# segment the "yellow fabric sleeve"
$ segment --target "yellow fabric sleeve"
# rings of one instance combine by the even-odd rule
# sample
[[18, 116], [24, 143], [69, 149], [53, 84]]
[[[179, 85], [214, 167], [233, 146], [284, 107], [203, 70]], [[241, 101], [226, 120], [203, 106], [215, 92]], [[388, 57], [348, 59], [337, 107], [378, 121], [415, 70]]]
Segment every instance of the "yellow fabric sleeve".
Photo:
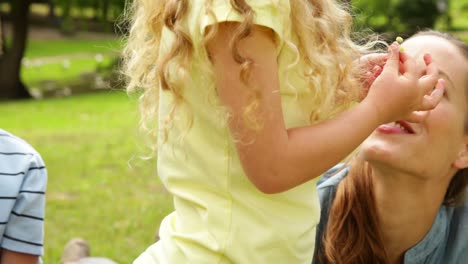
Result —
[[[255, 13], [254, 24], [266, 27], [271, 29], [275, 32], [278, 50], [282, 45], [286, 35], [289, 30], [290, 22], [289, 18], [290, 12], [290, 7], [289, 0], [248, 0], [247, 3], [251, 6]], [[245, 18], [233, 8], [229, 0], [214, 0], [211, 7], [211, 16], [209, 11], [204, 15], [200, 24], [200, 32], [205, 32], [205, 28], [216, 23], [229, 22], [242, 22]]]

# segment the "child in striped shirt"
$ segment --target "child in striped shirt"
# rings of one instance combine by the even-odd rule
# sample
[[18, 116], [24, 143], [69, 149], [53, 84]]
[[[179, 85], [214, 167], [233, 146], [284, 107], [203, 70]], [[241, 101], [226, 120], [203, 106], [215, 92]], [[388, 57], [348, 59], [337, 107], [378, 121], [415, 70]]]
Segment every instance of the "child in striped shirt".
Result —
[[43, 161], [40, 155], [25, 141], [1, 129], [0, 130], [0, 263], [18, 263], [33, 264], [42, 263], [40, 256], [43, 254], [45, 194], [47, 182], [47, 172]]

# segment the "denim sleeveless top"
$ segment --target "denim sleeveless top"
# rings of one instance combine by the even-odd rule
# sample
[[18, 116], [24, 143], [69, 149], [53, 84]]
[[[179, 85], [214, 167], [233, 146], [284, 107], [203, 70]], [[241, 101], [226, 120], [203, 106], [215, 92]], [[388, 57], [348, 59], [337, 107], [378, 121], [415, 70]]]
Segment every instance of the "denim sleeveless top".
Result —
[[[441, 206], [438, 212], [431, 228], [422, 241], [411, 248], [404, 254], [404, 259], [403, 264], [459, 264], [468, 263], [468, 204], [466, 200], [463, 204], [456, 207], [451, 207]], [[334, 174], [342, 165], [337, 165], [325, 174], [322, 177], [318, 183], [318, 192], [321, 205], [321, 215], [320, 222], [317, 228], [316, 245], [313, 262], [314, 264], [319, 263], [317, 254], [322, 245], [320, 241], [327, 226], [329, 210], [333, 201], [338, 186], [341, 181], [348, 173], [348, 168], [346, 168], [334, 175]]]

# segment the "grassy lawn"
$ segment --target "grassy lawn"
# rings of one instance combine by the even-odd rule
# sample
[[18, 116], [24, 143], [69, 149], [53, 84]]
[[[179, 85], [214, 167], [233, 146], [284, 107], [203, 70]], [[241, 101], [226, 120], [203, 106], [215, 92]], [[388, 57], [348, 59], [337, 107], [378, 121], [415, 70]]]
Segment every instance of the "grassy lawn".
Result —
[[64, 245], [70, 238], [79, 236], [89, 240], [93, 255], [107, 256], [121, 263], [129, 263], [151, 243], [162, 217], [172, 209], [170, 198], [161, 185], [155, 173], [155, 161], [143, 161], [137, 157], [146, 154], [137, 133], [138, 116], [135, 99], [129, 99], [124, 92], [105, 92], [67, 98], [7, 103], [0, 104], [0, 127], [18, 135], [30, 142], [41, 154], [48, 168], [49, 176], [47, 195], [45, 252], [44, 263], [58, 263]]
[[[63, 82], [69, 82], [77, 78], [81, 74], [85, 72], [94, 72], [98, 66], [105, 67], [111, 64], [113, 60], [117, 57], [121, 44], [119, 39], [117, 37], [105, 39], [71, 39], [37, 40], [31, 39], [28, 43], [23, 63], [21, 75], [26, 85], [33, 87], [44, 80], [53, 80]], [[100, 62], [97, 61], [96, 56], [100, 56]]]
[[30, 40], [28, 43], [25, 55], [26, 58], [31, 59], [42, 57], [65, 55], [70, 55], [78, 53], [116, 53], [120, 52], [121, 44], [120, 40], [117, 38], [99, 39], [80, 39], [72, 38], [74, 39], [48, 40]]
[[65, 58], [43, 65], [38, 66], [34, 65], [34, 60], [32, 60], [30, 66], [22, 68], [22, 78], [26, 85], [33, 87], [42, 81], [46, 80], [65, 81], [71, 81], [77, 78], [81, 74], [87, 72], [94, 72], [99, 67], [108, 67], [112, 63], [114, 58], [111, 56], [105, 56], [99, 64], [92, 55], [88, 57]]
[[466, 35], [458, 35], [458, 37], [462, 39], [464, 42], [468, 43], [468, 34], [464, 34]]

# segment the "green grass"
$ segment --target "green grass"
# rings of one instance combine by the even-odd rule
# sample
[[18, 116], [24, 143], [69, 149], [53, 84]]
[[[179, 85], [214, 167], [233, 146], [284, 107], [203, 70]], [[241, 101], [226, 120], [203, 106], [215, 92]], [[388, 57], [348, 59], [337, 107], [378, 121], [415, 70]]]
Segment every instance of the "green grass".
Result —
[[468, 43], [468, 35], [459, 35], [460, 38], [466, 43]]
[[148, 246], [152, 243], [154, 235], [163, 216], [173, 209], [169, 196], [161, 185], [155, 173], [155, 161], [144, 161], [136, 157], [146, 154], [137, 133], [138, 114], [136, 110], [135, 100], [128, 98], [124, 92], [106, 92], [59, 99], [5, 103], [0, 104], [0, 127], [22, 137], [33, 145], [41, 154], [48, 168], [49, 178], [47, 194], [45, 252], [44, 263], [58, 263], [64, 245], [71, 237], [83, 237], [90, 242], [93, 255], [109, 257], [121, 263], [129, 263]]
[[[110, 37], [105, 39], [81, 39], [37, 40], [32, 39], [28, 43], [23, 61], [29, 61], [29, 66], [22, 67], [21, 72], [22, 78], [26, 85], [33, 87], [42, 81], [47, 80], [51, 80], [63, 82], [70, 82], [77, 79], [80, 74], [87, 72], [95, 72], [99, 64], [95, 60], [95, 54], [103, 54], [103, 60], [99, 66], [104, 67], [109, 66], [116, 57], [121, 46], [120, 40], [117, 37], [113, 38]], [[64, 67], [65, 61], [69, 62], [69, 68]], [[37, 66], [40, 60], [43, 65]]]
[[74, 39], [76, 38], [57, 40], [30, 40], [27, 45], [27, 49], [24, 56], [29, 59], [52, 56], [65, 55], [80, 53], [118, 53], [121, 47], [121, 43], [119, 39], [110, 37], [107, 39]]
[[[44, 65], [38, 67], [33, 65], [28, 67], [23, 67], [21, 72], [23, 81], [30, 87], [33, 87], [42, 81], [47, 80], [51, 80], [70, 81], [75, 79], [81, 74], [87, 72], [94, 72], [98, 69], [98, 64], [92, 55], [91, 57], [85, 58], [64, 59], [60, 61]], [[101, 67], [108, 67], [113, 61], [113, 57], [106, 56], [103, 60], [99, 65]], [[68, 61], [69, 67], [65, 67], [66, 62], [64, 61]]]

